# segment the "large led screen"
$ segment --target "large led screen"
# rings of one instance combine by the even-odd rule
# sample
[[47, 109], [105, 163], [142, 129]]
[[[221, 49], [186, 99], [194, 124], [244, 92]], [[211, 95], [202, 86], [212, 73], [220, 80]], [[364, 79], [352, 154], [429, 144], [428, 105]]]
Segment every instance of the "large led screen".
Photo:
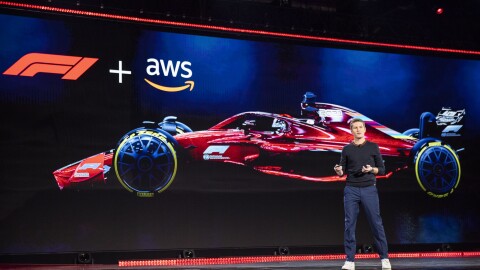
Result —
[[[422, 55], [412, 51], [393, 52], [335, 47], [289, 40], [262, 39], [244, 36], [216, 36], [212, 33], [190, 32], [147, 25], [79, 18], [6, 13], [0, 15], [0, 111], [1, 115], [0, 200], [0, 253], [17, 253], [194, 248], [243, 248], [273, 246], [341, 246], [343, 242], [343, 195], [344, 179], [336, 176], [332, 167], [339, 162], [342, 147], [350, 142], [349, 120], [357, 116], [367, 122], [367, 139], [379, 143], [388, 173], [377, 180], [383, 218], [388, 241], [391, 245], [444, 243], [457, 244], [480, 242], [478, 191], [475, 157], [480, 133], [480, 106], [480, 61], [453, 55]], [[362, 214], [357, 229], [357, 244], [374, 243], [368, 225]]]

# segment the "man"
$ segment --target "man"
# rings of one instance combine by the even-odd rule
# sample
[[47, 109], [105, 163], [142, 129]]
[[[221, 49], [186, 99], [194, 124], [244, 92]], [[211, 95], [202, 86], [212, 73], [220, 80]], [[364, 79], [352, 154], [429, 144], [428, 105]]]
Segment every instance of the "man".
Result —
[[338, 176], [344, 175], [344, 168], [347, 175], [346, 184], [344, 191], [344, 204], [345, 220], [344, 243], [346, 255], [346, 260], [342, 269], [349, 270], [355, 270], [355, 264], [354, 262], [356, 249], [356, 240], [355, 235], [356, 223], [359, 211], [360, 204], [363, 206], [371, 229], [374, 236], [374, 241], [381, 259], [382, 269], [391, 269], [391, 265], [388, 258], [388, 248], [386, 238], [380, 213], [379, 200], [376, 185], [376, 174], [385, 174], [385, 169], [382, 157], [377, 144], [366, 140], [365, 135], [366, 129], [364, 121], [355, 117], [350, 123], [350, 127], [354, 140], [343, 148], [341, 156], [340, 164], [335, 165], [334, 169]]

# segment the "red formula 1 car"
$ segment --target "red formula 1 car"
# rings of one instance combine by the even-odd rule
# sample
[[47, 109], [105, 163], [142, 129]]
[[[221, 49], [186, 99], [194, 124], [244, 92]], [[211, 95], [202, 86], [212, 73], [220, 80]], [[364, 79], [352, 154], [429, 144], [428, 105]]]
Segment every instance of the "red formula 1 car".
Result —
[[[451, 111], [458, 121], [444, 120], [451, 110], [444, 107], [437, 117], [430, 113], [421, 114], [420, 127], [400, 133], [386, 127], [353, 110], [338, 105], [315, 102], [315, 94], [307, 92], [301, 104], [302, 118], [296, 118], [286, 115], [258, 112], [244, 112], [231, 117], [204, 131], [193, 131], [183, 123], [176, 121], [176, 117], [167, 117], [160, 123], [144, 122], [144, 126], [130, 131], [121, 138], [116, 148], [87, 158], [59, 169], [53, 173], [58, 185], [61, 189], [88, 181], [105, 181], [107, 174], [113, 174], [126, 189], [142, 197], [150, 197], [168, 188], [179, 170], [185, 169], [189, 162], [211, 162], [237, 164], [266, 174], [275, 175], [301, 180], [326, 182], [344, 181], [346, 177], [337, 177], [332, 166], [339, 161], [341, 149], [352, 140], [349, 123], [352, 118], [362, 118], [367, 126], [367, 139], [377, 142], [386, 165], [386, 175], [378, 177], [388, 178], [397, 171], [413, 166], [420, 187], [431, 196], [439, 198], [448, 196], [457, 188], [461, 174], [460, 161], [456, 150], [442, 140], [442, 136], [446, 138], [459, 137], [465, 111]], [[431, 136], [437, 132], [438, 136]]]

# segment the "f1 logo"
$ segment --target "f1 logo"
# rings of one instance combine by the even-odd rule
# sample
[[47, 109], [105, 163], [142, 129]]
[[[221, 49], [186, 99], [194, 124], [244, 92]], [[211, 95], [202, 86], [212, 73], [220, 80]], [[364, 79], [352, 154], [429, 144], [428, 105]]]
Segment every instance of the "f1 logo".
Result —
[[72, 80], [76, 80], [98, 60], [98, 58], [92, 58], [73, 56], [60, 55], [37, 53], [30, 53], [25, 55], [21, 58], [2, 74], [7, 75], [24, 76], [33, 77], [38, 73], [42, 73], [65, 74], [61, 79]]
[[78, 167], [77, 171], [91, 169], [96, 169], [102, 164], [100, 163], [86, 163], [82, 164], [82, 165]]
[[210, 145], [203, 153], [203, 159], [206, 160], [224, 160], [231, 159], [228, 157], [224, 157], [223, 155], [229, 147], [229, 145]]
[[449, 125], [451, 126], [447, 126], [442, 132], [443, 133], [447, 133], [451, 132], [455, 133], [459, 131], [463, 126], [464, 125]]
[[222, 154], [224, 154], [229, 147], [228, 145], [211, 145], [205, 150], [203, 154], [210, 154], [217, 153], [221, 155]]

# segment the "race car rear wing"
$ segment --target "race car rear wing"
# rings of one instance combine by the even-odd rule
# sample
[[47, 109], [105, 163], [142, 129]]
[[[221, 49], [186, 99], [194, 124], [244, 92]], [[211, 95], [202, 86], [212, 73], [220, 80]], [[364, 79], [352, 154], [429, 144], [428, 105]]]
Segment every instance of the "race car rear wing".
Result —
[[429, 112], [425, 112], [421, 115], [420, 120], [419, 131], [418, 138], [421, 139], [427, 137], [432, 137], [441, 138], [444, 140], [449, 140], [449, 138], [453, 138], [461, 136], [464, 129], [465, 113], [466, 109], [456, 110], [452, 109], [448, 107], [443, 107], [440, 112], [436, 116]]

